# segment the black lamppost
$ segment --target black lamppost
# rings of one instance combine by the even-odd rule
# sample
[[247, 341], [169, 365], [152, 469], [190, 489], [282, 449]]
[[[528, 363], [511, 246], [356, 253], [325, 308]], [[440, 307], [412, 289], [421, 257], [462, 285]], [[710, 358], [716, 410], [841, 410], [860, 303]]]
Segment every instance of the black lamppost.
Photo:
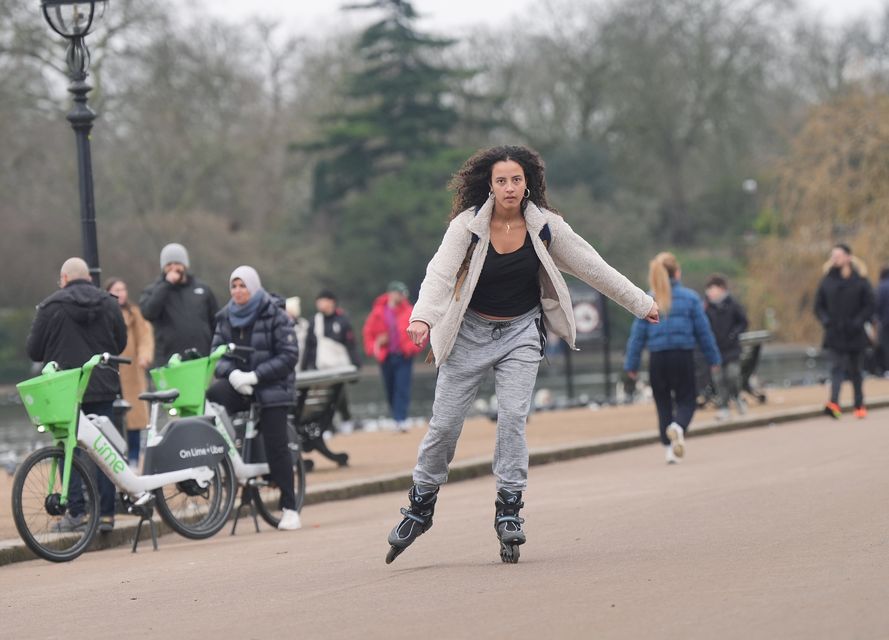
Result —
[[75, 133], [78, 165], [83, 257], [89, 266], [93, 282], [99, 286], [101, 270], [99, 266], [90, 144], [90, 132], [96, 115], [87, 104], [87, 93], [93, 88], [86, 82], [91, 57], [84, 39], [104, 13], [107, 0], [91, 0], [86, 2], [74, 0], [41, 0], [43, 16], [54, 31], [68, 40], [68, 46], [66, 58], [71, 83], [67, 89], [73, 96], [73, 106], [67, 117]]

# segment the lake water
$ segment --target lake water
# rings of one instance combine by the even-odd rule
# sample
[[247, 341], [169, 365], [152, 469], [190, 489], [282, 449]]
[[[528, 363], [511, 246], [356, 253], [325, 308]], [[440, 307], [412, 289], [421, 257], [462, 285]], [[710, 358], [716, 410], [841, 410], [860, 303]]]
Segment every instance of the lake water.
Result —
[[[562, 356], [555, 356], [542, 363], [537, 383], [538, 392], [545, 389], [555, 405], [562, 406], [604, 401], [604, 377], [601, 351], [591, 349], [572, 355], [574, 398], [568, 399], [565, 361]], [[756, 373], [763, 386], [791, 386], [820, 383], [826, 376], [826, 363], [817, 350], [779, 345], [766, 345]], [[18, 457], [36, 447], [48, 442], [48, 436], [38, 433], [30, 424], [24, 409], [18, 402], [18, 396], [14, 392], [0, 398], [0, 462], [13, 456]], [[375, 367], [366, 366], [358, 382], [347, 386], [350, 407], [355, 417], [367, 421], [372, 421], [389, 416], [381, 380]], [[431, 413], [435, 382], [434, 368], [418, 364], [415, 368], [411, 410], [411, 416], [427, 418]], [[493, 393], [493, 377], [489, 375], [480, 389], [473, 413], [487, 413]], [[612, 380], [615, 389], [620, 386], [618, 382], [622, 363], [616, 352], [612, 359]]]

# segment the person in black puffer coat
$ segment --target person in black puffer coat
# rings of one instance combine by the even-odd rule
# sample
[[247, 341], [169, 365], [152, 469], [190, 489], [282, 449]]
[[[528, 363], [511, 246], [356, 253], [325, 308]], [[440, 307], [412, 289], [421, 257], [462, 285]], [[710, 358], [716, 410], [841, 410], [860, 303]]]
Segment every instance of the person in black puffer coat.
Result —
[[301, 526], [296, 505], [291, 457], [287, 435], [287, 414], [294, 401], [295, 385], [295, 369], [299, 354], [293, 323], [286, 312], [284, 300], [268, 293], [262, 288], [259, 276], [253, 267], [239, 266], [230, 276], [231, 301], [216, 315], [216, 327], [211, 350], [222, 344], [232, 343], [253, 348], [246, 361], [224, 357], [217, 365], [215, 373], [218, 379], [208, 390], [207, 399], [224, 406], [229, 413], [247, 410], [254, 401], [259, 403], [261, 431], [271, 477], [280, 490], [283, 513], [278, 529], [297, 529]]
[[867, 415], [863, 395], [862, 368], [864, 353], [869, 343], [864, 324], [873, 318], [875, 308], [873, 291], [869, 282], [854, 265], [851, 250], [847, 245], [838, 244], [832, 250], [828, 271], [821, 282], [816, 295], [815, 312], [824, 329], [823, 347], [829, 351], [831, 362], [831, 389], [830, 400], [823, 411], [836, 419], [842, 415], [838, 402], [841, 384], [846, 377], [853, 383], [855, 416], [862, 419]]
[[164, 366], [173, 354], [181, 354], [190, 349], [196, 349], [201, 355], [207, 355], [213, 334], [218, 304], [210, 288], [190, 271], [189, 255], [185, 247], [176, 243], [170, 243], [163, 248], [160, 255], [161, 275], [155, 282], [146, 287], [139, 299], [139, 306], [144, 318], [152, 323], [155, 340], [155, 362], [157, 366]]
[[[27, 340], [26, 349], [30, 359], [39, 362], [55, 361], [63, 370], [80, 367], [94, 355], [106, 352], [116, 356], [123, 351], [127, 342], [127, 328], [117, 298], [92, 284], [87, 263], [79, 258], [69, 258], [60, 269], [59, 289], [40, 303]], [[80, 406], [83, 413], [112, 417], [113, 402], [121, 391], [118, 372], [110, 366], [94, 369]], [[70, 531], [83, 525], [84, 503], [78, 474], [72, 473], [69, 488], [69, 510], [58, 525], [60, 531]], [[113, 527], [116, 488], [100, 470], [96, 469], [97, 483], [100, 495], [100, 531], [108, 533]]]

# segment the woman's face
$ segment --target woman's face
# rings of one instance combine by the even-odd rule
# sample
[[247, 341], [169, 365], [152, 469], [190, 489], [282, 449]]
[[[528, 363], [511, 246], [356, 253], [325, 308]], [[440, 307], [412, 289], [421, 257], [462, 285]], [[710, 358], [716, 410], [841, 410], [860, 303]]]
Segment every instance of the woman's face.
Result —
[[126, 304], [128, 299], [128, 293], [127, 288], [125, 283], [121, 281], [117, 281], [110, 287], [108, 291], [113, 295], [117, 297], [120, 305], [122, 306]]
[[512, 160], [497, 161], [493, 166], [491, 174], [491, 189], [494, 193], [496, 204], [505, 209], [514, 209], [520, 206], [527, 186], [524, 172], [520, 164]]
[[231, 296], [235, 303], [239, 305], [245, 304], [250, 300], [251, 295], [243, 281], [239, 278], [235, 278], [231, 283], [230, 288]]

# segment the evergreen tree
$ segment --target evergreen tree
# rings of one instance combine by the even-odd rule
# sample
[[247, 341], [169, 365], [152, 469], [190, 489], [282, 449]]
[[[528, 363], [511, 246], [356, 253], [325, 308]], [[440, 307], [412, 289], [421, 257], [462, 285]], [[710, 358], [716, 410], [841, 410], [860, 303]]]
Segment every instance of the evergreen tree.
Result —
[[364, 30], [354, 48], [362, 68], [346, 77], [346, 93], [352, 108], [325, 117], [324, 139], [307, 147], [322, 152], [322, 158], [315, 167], [313, 201], [315, 209], [329, 209], [355, 190], [365, 189], [377, 177], [402, 169], [411, 162], [433, 156], [447, 145], [448, 136], [460, 118], [448, 98], [457, 81], [471, 75], [433, 62], [455, 41], [437, 38], [418, 32], [415, 27], [418, 15], [408, 0], [372, 0], [362, 3], [345, 6], [346, 10], [381, 10], [384, 16]]

